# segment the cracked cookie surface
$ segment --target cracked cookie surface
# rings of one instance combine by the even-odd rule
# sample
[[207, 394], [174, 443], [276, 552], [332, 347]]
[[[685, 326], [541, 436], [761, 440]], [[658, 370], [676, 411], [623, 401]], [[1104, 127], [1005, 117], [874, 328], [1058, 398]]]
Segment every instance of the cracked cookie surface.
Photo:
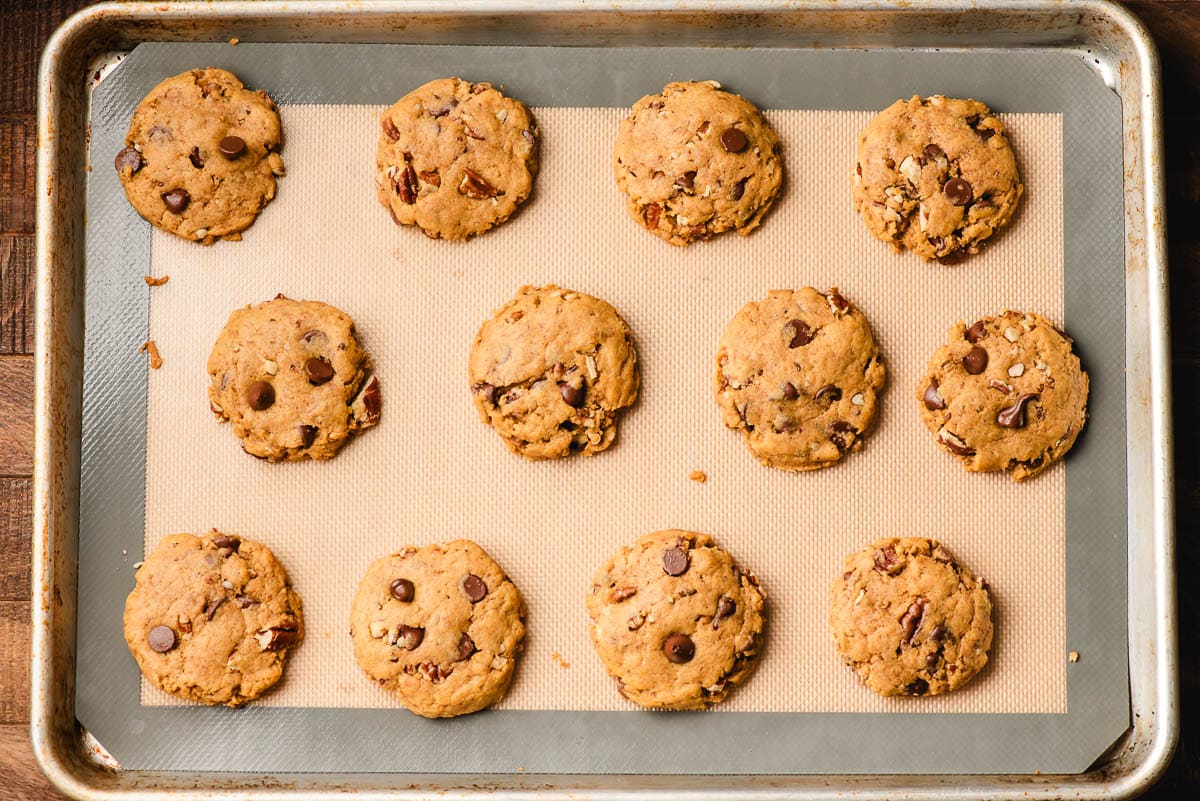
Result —
[[659, 94], [642, 97], [621, 124], [614, 151], [614, 170], [618, 186], [626, 196], [627, 210], [634, 220], [673, 245], [686, 245], [732, 229], [745, 236], [758, 227], [780, 192], [782, 177], [779, 137], [752, 103], [737, 95], [722, 90], [716, 81], [669, 83]]
[[846, 665], [854, 669], [867, 687], [882, 695], [936, 695], [961, 688], [986, 665], [992, 640], [992, 605], [987, 584], [957, 562], [947, 549], [935, 541], [922, 538], [888, 538], [877, 541], [845, 559], [842, 574], [833, 581], [830, 592], [830, 622], [837, 651]]
[[624, 547], [596, 572], [586, 602], [591, 621], [590, 636], [607, 672], [616, 679], [621, 695], [645, 707], [671, 709], [702, 709], [725, 699], [732, 687], [748, 679], [757, 664], [764, 625], [764, 594], [752, 573], [737, 566], [729, 553], [717, 546], [708, 535], [680, 530], [667, 530], [646, 534], [630, 547]]
[[304, 637], [300, 597], [289, 586], [287, 573], [267, 546], [260, 543], [214, 530], [203, 537], [180, 533], [166, 537], [136, 572], [136, 586], [126, 600], [123, 625], [126, 642], [146, 679], [168, 693], [205, 704], [239, 706], [260, 696], [280, 679], [288, 654]]
[[184, 238], [210, 245], [219, 239], [237, 240], [276, 194], [276, 177], [284, 175], [284, 164], [278, 152], [281, 142], [281, 126], [276, 106], [264, 91], [251, 91], [233, 74], [220, 68], [196, 69], [165, 79], [146, 96], [135, 110], [125, 140], [126, 147], [116, 155], [114, 164], [129, 201], [141, 216], [157, 227]]
[[636, 401], [640, 383], [636, 352], [628, 326], [611, 304], [585, 294], [549, 285], [542, 287], [521, 287], [516, 296], [480, 327], [469, 356], [469, 377], [474, 403], [482, 421], [490, 424], [512, 451], [533, 460], [564, 457], [577, 452], [587, 457], [609, 448], [616, 436], [618, 414]]
[[886, 371], [865, 316], [834, 288], [822, 293], [808, 286], [799, 290], [774, 290], [762, 301], [748, 303], [732, 319], [721, 338], [716, 359], [715, 395], [726, 427], [742, 432], [750, 451], [765, 465], [795, 471], [813, 470], [834, 465], [846, 452], [859, 450], [872, 429], [877, 409], [877, 396], [886, 381]]
[[928, 259], [940, 259], [952, 264], [962, 255], [977, 252], [979, 244], [1009, 222], [1023, 192], [1016, 161], [1003, 125], [981, 101], [936, 96], [897, 101], [874, 118], [859, 135], [853, 187], [853, 204], [871, 234], [899, 249], [907, 248]]
[[273, 300], [233, 312], [214, 345], [208, 363], [210, 408], [219, 420], [230, 422], [246, 453], [271, 461], [319, 460], [332, 458], [352, 434], [378, 423], [382, 403], [378, 380], [369, 373], [369, 357], [359, 344], [353, 320], [343, 312], [322, 302], [293, 300], [279, 295]]
[[483, 232], [507, 220], [530, 195], [538, 165], [538, 128], [525, 104], [506, 96], [487, 83], [471, 83], [453, 77], [430, 81], [397, 101], [383, 113], [377, 155], [376, 189], [381, 204], [389, 210], [397, 224], [416, 225], [431, 238], [464, 239]]
[[356, 660], [367, 675], [389, 691], [409, 710], [426, 718], [451, 717], [475, 712], [499, 702], [509, 686], [525, 632], [523, 600], [515, 586], [481, 546], [465, 539], [417, 548], [409, 547], [373, 562], [362, 579], [353, 602], [350, 625]]
[[915, 389], [923, 421], [943, 448], [958, 458], [969, 472], [1008, 471], [1016, 482], [1035, 476], [1063, 457], [1071, 449], [1086, 421], [1089, 380], [1072, 348], [1072, 340], [1041, 315], [1011, 310], [995, 316], [981, 318], [969, 327], [960, 321], [948, 332], [948, 343], [932, 354], [926, 375]]

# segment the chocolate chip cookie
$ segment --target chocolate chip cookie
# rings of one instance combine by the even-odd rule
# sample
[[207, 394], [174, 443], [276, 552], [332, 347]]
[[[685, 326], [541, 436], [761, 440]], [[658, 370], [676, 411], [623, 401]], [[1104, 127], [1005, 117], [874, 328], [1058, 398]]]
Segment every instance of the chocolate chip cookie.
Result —
[[523, 600], [514, 584], [484, 550], [467, 539], [417, 548], [409, 547], [371, 563], [353, 601], [350, 630], [358, 663], [371, 679], [396, 695], [400, 703], [414, 713], [428, 718], [451, 717], [476, 712], [500, 701], [508, 688], [525, 632]]
[[246, 453], [271, 461], [332, 458], [351, 434], [377, 424], [381, 411], [381, 396], [378, 379], [370, 373], [369, 357], [359, 344], [353, 320], [343, 312], [322, 302], [293, 300], [280, 295], [273, 300], [233, 312], [217, 340], [208, 361], [210, 408], [220, 421], [230, 421]]
[[280, 119], [275, 105], [264, 91], [249, 91], [235, 75], [220, 68], [194, 69], [162, 81], [143, 100], [134, 112], [125, 141], [126, 147], [116, 154], [115, 165], [128, 199], [140, 215], [156, 227], [190, 240], [210, 245], [218, 239], [238, 240], [276, 193], [276, 177], [284, 175], [284, 164], [278, 152], [281, 141]]
[[506, 221], [529, 196], [538, 166], [538, 129], [526, 105], [487, 84], [447, 78], [430, 81], [397, 101], [383, 113], [377, 155], [376, 187], [379, 200], [399, 225], [416, 225], [431, 238], [465, 239]]
[[127, 598], [124, 615], [124, 637], [146, 680], [168, 693], [201, 703], [239, 706], [260, 696], [280, 679], [289, 651], [302, 640], [303, 628], [300, 597], [290, 588], [287, 573], [267, 546], [249, 539], [212, 530], [208, 535], [177, 534], [166, 537], [136, 572], [136, 586]]
[[733, 686], [747, 680], [757, 663], [764, 624], [764, 594], [753, 574], [735, 564], [731, 556], [704, 534], [675, 530], [650, 533], [615, 555], [595, 575], [586, 603], [591, 620], [590, 637], [608, 673], [616, 679], [621, 695], [645, 707], [671, 709], [701, 709], [724, 700]]
[[823, 293], [808, 287], [798, 290], [773, 290], [764, 300], [749, 303], [736, 314], [722, 336], [717, 352], [716, 397], [726, 427], [742, 432], [750, 451], [765, 465], [795, 471], [819, 469], [836, 463], [846, 452], [859, 450], [874, 424], [878, 394], [885, 382], [885, 367], [864, 314], [834, 288]]
[[1007, 310], [998, 316], [981, 318], [968, 327], [961, 321], [949, 331], [947, 344], [936, 351], [929, 362], [928, 372], [916, 388], [922, 419], [942, 447], [958, 458], [969, 472], [1008, 471], [1016, 482], [1035, 476], [1065, 455], [1072, 447], [1086, 421], [1089, 380], [1072, 348], [1072, 340], [1041, 315]]
[[948, 550], [934, 540], [919, 538], [889, 538], [878, 541], [845, 559], [843, 573], [833, 581], [830, 592], [830, 623], [838, 653], [870, 689], [882, 695], [935, 695], [961, 688], [986, 665], [992, 640], [991, 601], [987, 584], [957, 562]]
[[1009, 222], [1023, 192], [1016, 161], [1002, 122], [982, 102], [936, 96], [897, 101], [874, 118], [859, 136], [853, 186], [853, 202], [871, 234], [899, 249], [907, 248], [926, 258], [954, 263], [960, 256], [977, 252], [979, 244]]
[[640, 383], [636, 352], [628, 326], [611, 304], [588, 295], [550, 285], [541, 288], [527, 286], [480, 327], [469, 357], [469, 378], [474, 401], [482, 421], [491, 425], [512, 451], [532, 460], [564, 457], [576, 452], [588, 457], [607, 449], [615, 438], [619, 412], [635, 402]]
[[684, 246], [734, 228], [744, 236], [759, 226], [780, 192], [783, 170], [778, 136], [755, 106], [742, 97], [722, 90], [716, 81], [671, 82], [659, 94], [642, 97], [621, 124], [613, 156], [617, 185], [626, 196], [627, 210], [637, 222], [672, 244]]

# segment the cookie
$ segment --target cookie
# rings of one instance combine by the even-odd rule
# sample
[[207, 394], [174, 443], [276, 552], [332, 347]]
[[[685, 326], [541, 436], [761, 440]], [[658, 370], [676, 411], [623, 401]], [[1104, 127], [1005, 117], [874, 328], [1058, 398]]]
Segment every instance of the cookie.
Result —
[[750, 451], [765, 465], [793, 471], [820, 469], [836, 463], [846, 452], [859, 450], [874, 424], [878, 394], [885, 382], [885, 368], [865, 316], [834, 287], [824, 294], [810, 287], [797, 290], [774, 290], [762, 301], [748, 303], [735, 315], [722, 336], [717, 352], [716, 397], [726, 427], [742, 432]]
[[874, 118], [859, 135], [853, 187], [853, 204], [873, 236], [899, 249], [908, 248], [927, 259], [941, 259], [953, 264], [961, 255], [977, 253], [979, 245], [1010, 221], [1023, 191], [1016, 160], [1002, 122], [982, 102], [936, 95], [923, 99], [919, 96], [897, 101]]
[[166, 537], [137, 570], [135, 587], [126, 600], [123, 625], [126, 642], [147, 681], [168, 693], [205, 704], [239, 706], [257, 698], [280, 680], [289, 651], [299, 644], [304, 634], [300, 599], [290, 586], [287, 573], [267, 546], [249, 539], [213, 530], [207, 535], [176, 534]]
[[210, 407], [219, 420], [231, 422], [245, 452], [272, 462], [331, 459], [351, 434], [378, 423], [382, 406], [379, 382], [370, 372], [369, 357], [359, 344], [353, 321], [343, 312], [322, 302], [293, 300], [280, 295], [273, 300], [233, 312], [217, 340], [208, 361]]
[[466, 539], [446, 543], [407, 548], [373, 562], [362, 579], [353, 602], [350, 627], [357, 663], [370, 678], [395, 695], [401, 704], [414, 713], [428, 718], [451, 717], [475, 712], [497, 703], [507, 691], [525, 632], [523, 600], [514, 584], [482, 548]]
[[482, 421], [491, 425], [512, 451], [532, 460], [566, 457], [574, 451], [588, 457], [608, 448], [616, 436], [618, 413], [636, 401], [640, 381], [636, 353], [628, 326], [611, 304], [588, 295], [550, 285], [541, 288], [526, 286], [479, 329], [469, 356], [469, 377], [474, 403]]
[[219, 239], [238, 240], [276, 193], [276, 177], [284, 175], [284, 164], [278, 152], [281, 142], [281, 124], [276, 106], [263, 90], [251, 91], [232, 73], [218, 68], [196, 69], [165, 79], [145, 97], [134, 112], [125, 141], [126, 147], [116, 154], [114, 164], [129, 201], [141, 216], [161, 230], [207, 245]]
[[842, 575], [833, 581], [830, 592], [830, 623], [836, 648], [844, 663], [854, 669], [867, 687], [882, 695], [936, 695], [961, 688], [986, 665], [992, 640], [992, 605], [987, 584], [957, 562], [948, 550], [934, 540], [919, 538], [889, 538], [878, 541], [845, 559]]
[[764, 594], [753, 574], [735, 564], [731, 556], [704, 534], [675, 529], [646, 534], [630, 547], [624, 547], [595, 573], [586, 603], [591, 622], [589, 634], [607, 672], [616, 679], [621, 695], [645, 707], [668, 709], [702, 709], [725, 699], [732, 687], [748, 679], [757, 664], [764, 625]]
[[433, 80], [401, 98], [383, 113], [377, 155], [376, 187], [379, 200], [399, 225], [415, 225], [432, 238], [465, 239], [506, 221], [530, 195], [538, 165], [538, 128], [526, 105], [485, 83], [471, 83], [455, 78]]
[[659, 94], [642, 97], [620, 127], [613, 158], [617, 185], [626, 196], [627, 209], [634, 220], [672, 244], [683, 246], [732, 229], [745, 236], [758, 227], [780, 192], [783, 170], [778, 136], [754, 105], [738, 95], [723, 91], [716, 81], [669, 83]]
[[1007, 310], [998, 316], [981, 318], [969, 327], [960, 322], [948, 331], [948, 343], [933, 354], [925, 377], [919, 382], [916, 393], [924, 423], [944, 449], [959, 458], [966, 470], [974, 472], [1008, 471], [1016, 482], [1035, 476], [1065, 455], [1072, 447], [1086, 421], [1089, 380], [1072, 348], [1072, 341], [1041, 315]]

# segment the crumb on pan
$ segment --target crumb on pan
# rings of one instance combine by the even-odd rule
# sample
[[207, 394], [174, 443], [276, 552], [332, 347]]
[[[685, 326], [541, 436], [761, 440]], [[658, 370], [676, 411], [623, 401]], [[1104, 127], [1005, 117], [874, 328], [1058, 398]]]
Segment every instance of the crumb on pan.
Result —
[[156, 345], [155, 341], [151, 339], [141, 345], [139, 352], [147, 353], [149, 357], [149, 366], [153, 369], [158, 369], [162, 366], [163, 362]]
[[1079, 651], [1071, 650], [1068, 655], [1069, 662], [1074, 663], [1078, 662], [1080, 658]]

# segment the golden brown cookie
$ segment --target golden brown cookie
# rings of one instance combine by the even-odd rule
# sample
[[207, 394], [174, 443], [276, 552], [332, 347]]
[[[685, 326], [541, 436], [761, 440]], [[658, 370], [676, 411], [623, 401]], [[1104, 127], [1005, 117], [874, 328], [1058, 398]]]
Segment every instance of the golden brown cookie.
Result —
[[1023, 192], [1015, 158], [1002, 122], [981, 102], [937, 96], [899, 100], [875, 117], [859, 135], [853, 187], [853, 203], [873, 237], [891, 243], [896, 249], [907, 248], [928, 259], [938, 258], [952, 264], [961, 255], [977, 252], [979, 244], [1009, 222]]
[[260, 696], [280, 679], [289, 650], [302, 641], [303, 627], [300, 598], [290, 587], [287, 574], [268, 547], [259, 542], [212, 530], [208, 535], [177, 534], [166, 537], [136, 572], [136, 586], [126, 600], [123, 634], [145, 678], [166, 692], [201, 703], [239, 706]]
[[700, 709], [724, 700], [733, 686], [747, 680], [757, 663], [764, 624], [764, 594], [752, 573], [736, 565], [731, 556], [704, 534], [669, 529], [644, 536], [631, 547], [625, 547], [601, 567], [594, 578], [586, 603], [591, 620], [590, 635], [608, 673], [615, 678], [623, 696], [645, 707], [673, 709]]
[[397, 696], [401, 704], [418, 715], [433, 718], [469, 714], [499, 702], [508, 688], [524, 635], [524, 604], [516, 587], [483, 549], [466, 539], [417, 548], [409, 547], [373, 562], [361, 582], [353, 603], [350, 626], [357, 662], [370, 678]]
[[378, 423], [382, 403], [378, 380], [370, 372], [369, 356], [360, 346], [353, 321], [343, 312], [322, 302], [290, 300], [281, 295], [270, 301], [233, 312], [213, 347], [208, 363], [210, 408], [220, 421], [230, 421], [246, 453], [271, 461], [332, 458], [352, 434]]
[[281, 142], [280, 119], [275, 105], [264, 91], [250, 91], [234, 74], [218, 68], [196, 69], [165, 79], [148, 94], [135, 110], [125, 141], [126, 147], [115, 156], [115, 166], [129, 201], [143, 218], [165, 231], [208, 245], [219, 239], [238, 240], [276, 193], [276, 177], [284, 174], [284, 164], [278, 152]]
[[948, 550], [934, 540], [919, 538], [889, 538], [878, 541], [845, 559], [842, 574], [833, 581], [830, 592], [830, 623], [838, 653], [870, 689], [882, 695], [935, 695], [961, 688], [986, 665], [992, 640], [992, 606], [987, 584], [957, 562]]
[[1086, 422], [1089, 380], [1072, 348], [1072, 340], [1041, 315], [1007, 310], [998, 316], [980, 318], [969, 327], [960, 321], [948, 332], [948, 343], [932, 354], [927, 373], [916, 388], [922, 419], [943, 448], [958, 458], [969, 472], [1008, 471], [1016, 482], [1035, 476], [1064, 456], [1071, 448]]
[[482, 421], [490, 424], [512, 451], [533, 460], [564, 457], [576, 451], [587, 457], [609, 448], [616, 436], [618, 414], [636, 400], [640, 383], [636, 352], [628, 326], [611, 304], [585, 294], [549, 285], [542, 287], [522, 287], [515, 297], [480, 327], [469, 357], [469, 378], [475, 405]]
[[628, 212], [637, 222], [674, 245], [686, 245], [734, 228], [745, 236], [758, 227], [779, 193], [783, 176], [777, 135], [753, 104], [739, 96], [722, 90], [716, 81], [671, 82], [659, 94], [642, 97], [621, 125], [614, 152], [614, 168], [618, 187], [625, 193]]
[[507, 96], [487, 83], [470, 83], [454, 77], [431, 81], [400, 99], [383, 113], [377, 155], [376, 187], [379, 200], [398, 224], [415, 225], [432, 238], [463, 239], [485, 231], [507, 220], [530, 195], [538, 164], [538, 129], [526, 105]]
[[878, 394], [885, 382], [885, 369], [865, 315], [834, 288], [823, 293], [808, 287], [798, 290], [774, 290], [763, 300], [746, 304], [730, 322], [722, 337], [717, 351], [716, 397], [726, 427], [742, 432], [750, 451], [765, 465], [797, 472], [831, 466], [847, 452], [859, 450], [874, 424]]

